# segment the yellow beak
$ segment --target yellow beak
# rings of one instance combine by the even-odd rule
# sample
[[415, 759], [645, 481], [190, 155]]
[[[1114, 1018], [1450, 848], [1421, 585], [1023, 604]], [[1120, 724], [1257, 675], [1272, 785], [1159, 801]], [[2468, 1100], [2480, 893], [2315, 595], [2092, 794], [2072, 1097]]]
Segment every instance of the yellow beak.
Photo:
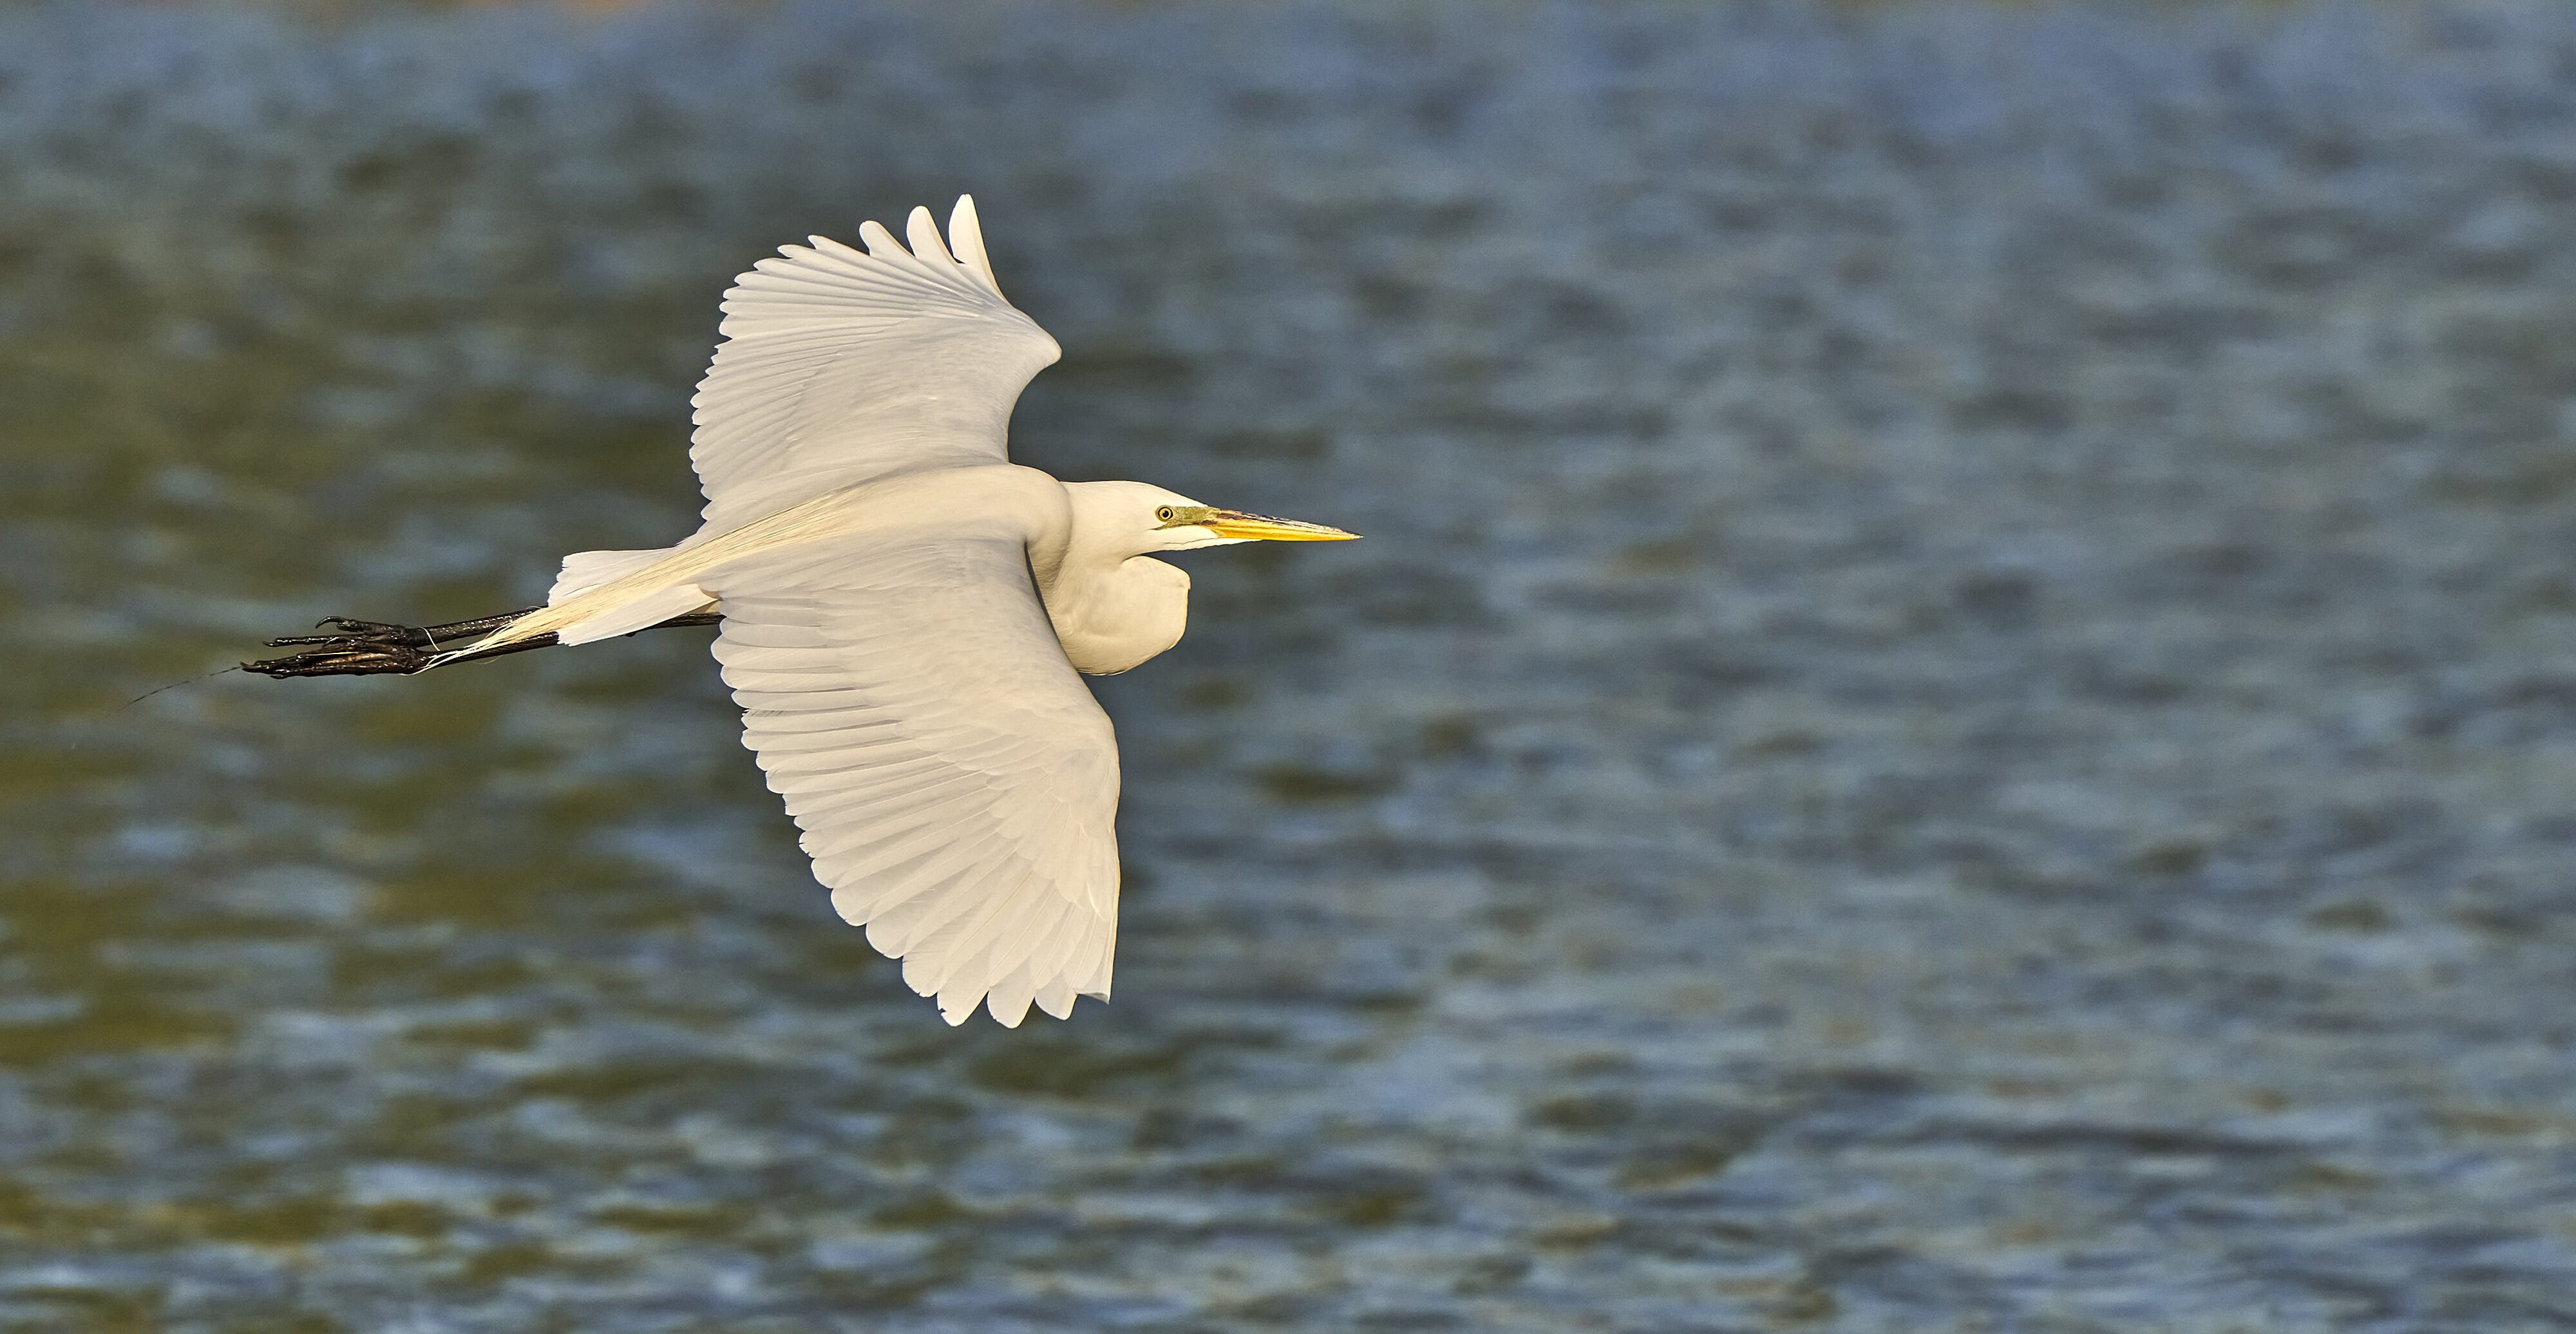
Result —
[[1226, 509], [1215, 509], [1195, 521], [1195, 526], [1203, 527], [1225, 538], [1282, 541], [1336, 541], [1357, 539], [1360, 535], [1324, 525], [1275, 518]]

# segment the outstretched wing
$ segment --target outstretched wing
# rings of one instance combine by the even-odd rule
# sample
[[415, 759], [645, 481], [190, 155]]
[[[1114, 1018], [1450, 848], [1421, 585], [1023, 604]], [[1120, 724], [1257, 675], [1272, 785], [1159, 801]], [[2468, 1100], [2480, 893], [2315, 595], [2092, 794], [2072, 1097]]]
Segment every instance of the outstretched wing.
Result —
[[1013, 404], [1032, 376], [1061, 356], [1056, 341], [1003, 298], [991, 273], [971, 197], [960, 197], [950, 222], [953, 259], [926, 209], [914, 209], [908, 223], [909, 251], [874, 221], [861, 227], [866, 253], [818, 236], [759, 263], [727, 292], [715, 359], [695, 394], [692, 460], [708, 502], [702, 516], [711, 531], [734, 527], [851, 483], [921, 468], [1005, 462], [1005, 434]]
[[1112, 725], [1068, 661], [1042, 607], [1019, 543], [1004, 536], [815, 543], [730, 565], [707, 581], [721, 597], [724, 620], [714, 652], [745, 715], [745, 741], [804, 833], [802, 843], [843, 918], [866, 925], [871, 945], [904, 961], [904, 980], [958, 1025], [984, 1000], [997, 1021], [1017, 1027], [1031, 1003], [1062, 1019], [1078, 994], [1109, 995], [1119, 881], [1113, 826], [1120, 777]]

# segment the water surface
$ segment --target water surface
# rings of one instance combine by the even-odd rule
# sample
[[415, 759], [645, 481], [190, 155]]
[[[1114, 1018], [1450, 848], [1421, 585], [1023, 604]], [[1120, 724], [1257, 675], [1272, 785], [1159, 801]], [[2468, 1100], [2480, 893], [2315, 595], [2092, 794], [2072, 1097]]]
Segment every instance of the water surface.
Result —
[[[0, 1323], [37, 1331], [1579, 1330], [2498, 1331], [2576, 1328], [2576, 882], [2576, 18], [2539, 4], [2106, 11], [2044, 7], [660, 5], [603, 17], [487, 9], [299, 20], [266, 11], [39, 6], [0, 13], [0, 737]], [[667, 543], [691, 526], [685, 411], [726, 280], [769, 246], [976, 191], [1005, 288], [1066, 345], [1018, 415], [1019, 456], [1072, 477], [1124, 476], [1370, 534], [1349, 546], [1202, 552], [1192, 637], [1103, 693], [1125, 740], [1127, 894], [1116, 1003], [1023, 1029], [945, 1028], [812, 884], [694, 631], [393, 681], [209, 681], [123, 704], [326, 613], [447, 619], [527, 604], [568, 549]]]

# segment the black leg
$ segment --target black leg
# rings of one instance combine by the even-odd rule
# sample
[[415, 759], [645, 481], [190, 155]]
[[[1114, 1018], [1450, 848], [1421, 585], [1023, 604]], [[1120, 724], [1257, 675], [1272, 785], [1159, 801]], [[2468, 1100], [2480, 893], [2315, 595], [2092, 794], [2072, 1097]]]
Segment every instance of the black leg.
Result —
[[[312, 646], [295, 654], [240, 664], [245, 671], [275, 678], [334, 675], [409, 674], [425, 670], [439, 653], [452, 651], [533, 611], [529, 609], [433, 626], [411, 626], [332, 616], [319, 624], [332, 633], [275, 638], [265, 642], [272, 647]], [[557, 645], [557, 636], [550, 632], [484, 652], [448, 659], [450, 663], [474, 661]], [[718, 612], [691, 612], [645, 628], [653, 629], [716, 624], [722, 619]]]
[[442, 650], [495, 630], [539, 608], [526, 608], [517, 611], [439, 625], [423, 627], [374, 622], [344, 617], [328, 617], [316, 627], [330, 629], [330, 634], [282, 637], [265, 641], [271, 647], [307, 644], [337, 644], [350, 641]]

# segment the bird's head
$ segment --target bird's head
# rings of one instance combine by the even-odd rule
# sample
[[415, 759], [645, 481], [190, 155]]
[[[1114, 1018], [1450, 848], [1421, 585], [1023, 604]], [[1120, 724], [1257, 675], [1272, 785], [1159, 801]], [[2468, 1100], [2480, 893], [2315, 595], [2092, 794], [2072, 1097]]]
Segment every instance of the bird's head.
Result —
[[1139, 555], [1253, 541], [1338, 541], [1355, 539], [1360, 535], [1333, 527], [1206, 505], [1163, 488], [1140, 483], [1090, 483], [1071, 486], [1077, 497], [1077, 529], [1098, 525], [1101, 535]]

